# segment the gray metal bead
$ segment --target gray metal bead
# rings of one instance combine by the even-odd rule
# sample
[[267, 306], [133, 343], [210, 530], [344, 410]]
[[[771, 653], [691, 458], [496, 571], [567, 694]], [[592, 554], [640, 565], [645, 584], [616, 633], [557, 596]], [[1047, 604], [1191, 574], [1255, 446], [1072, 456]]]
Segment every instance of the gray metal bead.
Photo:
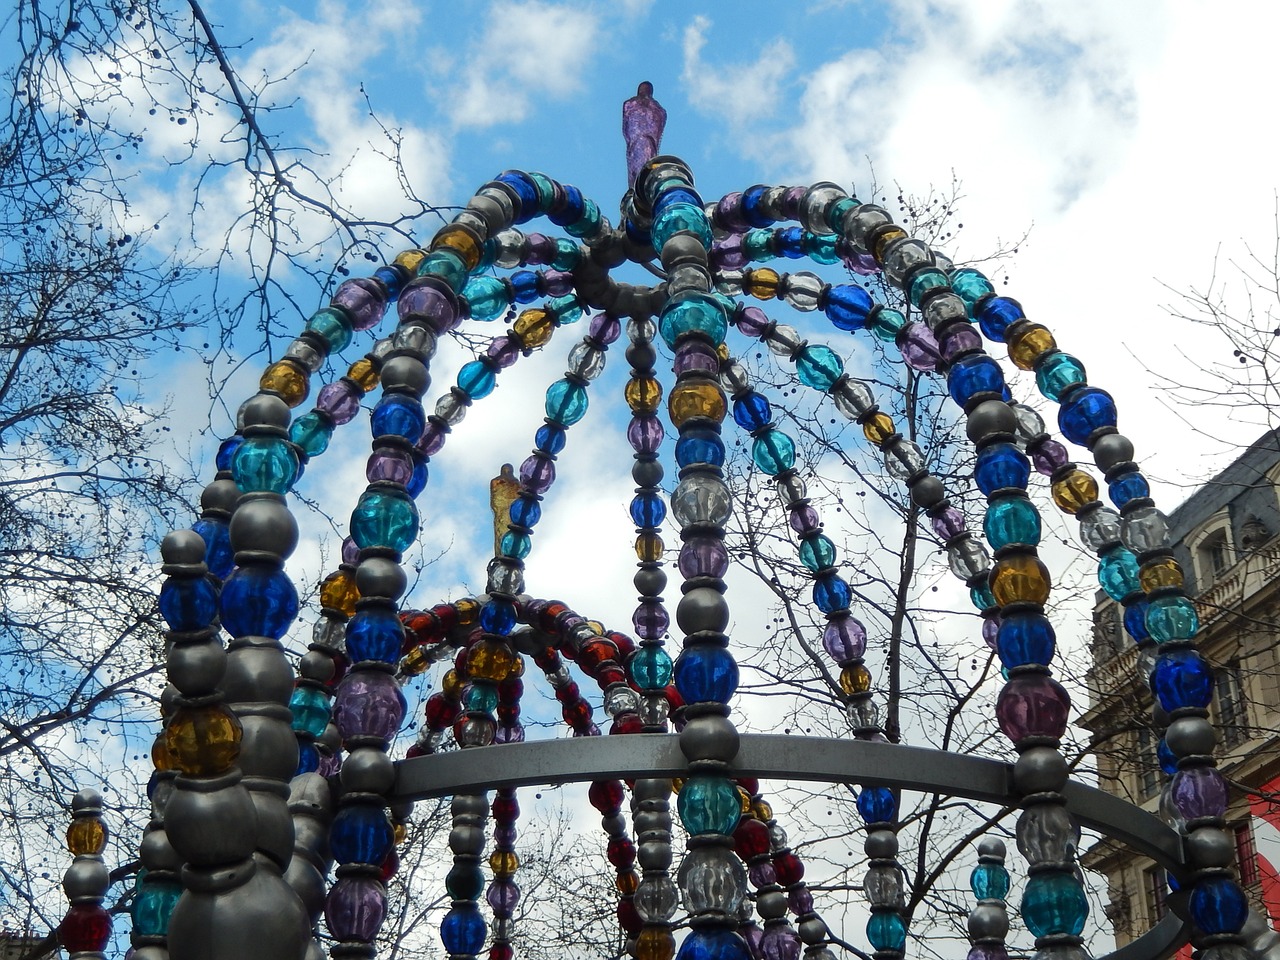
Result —
[[285, 798], [277, 793], [250, 789], [250, 795], [255, 807], [256, 833], [255, 842], [257, 850], [271, 858], [282, 872], [294, 855], [295, 834], [293, 820]]
[[239, 765], [245, 775], [266, 778], [287, 784], [298, 766], [298, 745], [288, 720], [274, 717], [248, 714], [243, 710], [238, 712], [242, 729], [241, 748]]
[[390, 790], [395, 778], [395, 768], [390, 758], [381, 750], [370, 747], [354, 749], [345, 759], [340, 770], [340, 781], [347, 791], [384, 794]]
[[305, 906], [280, 874], [265, 866], [260, 866], [244, 884], [218, 894], [202, 893], [189, 890], [181, 897], [171, 916], [169, 927], [169, 949], [172, 960], [225, 960], [229, 957], [256, 958], [296, 958], [302, 956], [311, 934]]
[[165, 831], [178, 854], [189, 864], [198, 867], [209, 867], [236, 863], [249, 857], [254, 848], [255, 809], [249, 792], [240, 784], [206, 792], [185, 788], [184, 778], [179, 778], [165, 810]]
[[967, 415], [966, 431], [970, 440], [977, 444], [993, 436], [1000, 434], [1014, 435], [1017, 425], [1017, 418], [1009, 404], [1001, 400], [989, 400], [981, 403]]
[[661, 463], [656, 460], [636, 460], [632, 467], [632, 477], [637, 486], [656, 487], [662, 480], [664, 473]]
[[164, 562], [170, 564], [182, 564], [187, 565], [203, 563], [206, 551], [206, 545], [202, 537], [193, 530], [176, 530], [165, 536], [161, 545], [161, 555]]
[[1036, 793], [1060, 790], [1067, 780], [1068, 772], [1066, 761], [1056, 749], [1044, 746], [1028, 748], [1020, 754], [1014, 766], [1013, 779], [1015, 788], [1024, 795]]
[[182, 868], [182, 859], [174, 849], [164, 829], [152, 829], [143, 836], [139, 846], [139, 856], [144, 866], [149, 870], [166, 870], [176, 872]]
[[314, 864], [296, 855], [290, 862], [284, 874], [285, 880], [298, 896], [310, 918], [315, 919], [323, 908], [326, 896], [326, 879]]
[[689, 761], [707, 760], [731, 762], [737, 754], [741, 743], [739, 733], [728, 718], [714, 714], [691, 717], [680, 734], [680, 748]]
[[676, 613], [677, 624], [686, 635], [701, 631], [723, 632], [728, 625], [729, 619], [728, 605], [723, 595], [718, 591], [710, 587], [698, 587], [685, 594], [678, 603]]
[[406, 393], [416, 397], [421, 397], [430, 384], [430, 377], [424, 364], [418, 358], [406, 355], [389, 357], [383, 364], [380, 373], [380, 381], [384, 391]]
[[781, 888], [765, 889], [758, 892], [756, 902], [756, 909], [761, 918], [767, 920], [785, 916], [787, 909], [787, 896]]
[[501, 204], [491, 196], [481, 194], [477, 194], [470, 199], [467, 204], [467, 209], [476, 213], [484, 222], [489, 233], [493, 234], [505, 228], [510, 222], [508, 213]]
[[246, 496], [241, 499], [230, 520], [230, 538], [233, 549], [237, 551], [260, 551], [286, 558], [292, 554], [297, 545], [299, 533], [296, 521], [282, 500], [274, 495], [260, 496]]
[[668, 283], [669, 296], [675, 297], [687, 293], [706, 293], [712, 291], [711, 273], [705, 266], [685, 263], [670, 272]]
[[1212, 827], [1201, 827], [1190, 832], [1185, 839], [1187, 855], [1192, 864], [1200, 868], [1229, 866], [1235, 853], [1233, 837], [1227, 831]]
[[1207, 718], [1190, 716], [1185, 716], [1172, 721], [1168, 726], [1165, 733], [1165, 742], [1176, 757], [1212, 755], [1216, 741], [1216, 732]]
[[454, 817], [467, 816], [485, 818], [489, 811], [489, 804], [485, 795], [481, 794], [465, 794], [453, 796], [451, 806], [451, 812]]
[[670, 867], [673, 857], [673, 849], [670, 842], [663, 841], [642, 842], [637, 845], [637, 859], [643, 871], [665, 871]]
[[[1148, 676], [1154, 668], [1157, 658], [1157, 648], [1153, 645], [1139, 648], [1139, 676]], [[1165, 729], [1171, 724], [1171, 717], [1157, 699], [1152, 706], [1152, 717], [1154, 725], [1159, 729]]]
[[298, 672], [301, 677], [325, 683], [333, 677], [336, 668], [333, 658], [318, 651], [310, 650], [300, 658]]
[[84, 900], [97, 900], [105, 894], [110, 882], [108, 869], [100, 858], [81, 856], [73, 860], [63, 876], [62, 885], [67, 898], [73, 903]]
[[215, 692], [224, 677], [227, 661], [227, 651], [217, 642], [173, 644], [166, 661], [166, 670], [169, 681], [189, 696], [202, 696]]
[[71, 806], [73, 812], [84, 812], [91, 811], [97, 813], [101, 811], [103, 799], [100, 792], [92, 788], [82, 788], [72, 797]]
[[[166, 947], [154, 944], [136, 946], [129, 951], [130, 960], [170, 960], [170, 954]], [[94, 954], [77, 954], [72, 956], [91, 958]]]
[[824, 921], [819, 917], [813, 917], [800, 921], [797, 931], [802, 942], [808, 945], [817, 945], [825, 942], [828, 937], [828, 930]]
[[485, 839], [484, 830], [478, 826], [456, 825], [450, 830], [449, 841], [450, 850], [456, 855], [464, 855], [468, 854], [477, 855], [483, 850]]
[[667, 802], [671, 794], [671, 779], [659, 778], [643, 778], [636, 780], [633, 789], [633, 803], [637, 804], [647, 801], [660, 801]]
[[671, 823], [670, 814], [665, 810], [651, 810], [639, 809], [633, 813], [633, 825], [637, 835], [655, 832], [669, 834]]
[[930, 474], [921, 478], [910, 486], [911, 499], [923, 509], [927, 509], [942, 501], [945, 496], [945, 490], [940, 480], [936, 477]]
[[899, 848], [898, 839], [895, 832], [888, 830], [875, 830], [868, 833], [864, 842], [864, 849], [868, 857], [872, 859], [891, 859], [896, 856]]
[[626, 818], [620, 813], [607, 816], [601, 818], [601, 826], [603, 830], [608, 836], [615, 837], [624, 834], [626, 830]]
[[638, 569], [633, 579], [633, 583], [637, 591], [642, 595], [648, 597], [655, 597], [661, 594], [667, 583], [667, 575], [660, 567], [643, 567]]
[[294, 857], [303, 856], [322, 867], [329, 854], [329, 818], [322, 819], [294, 814]]
[[283, 399], [274, 394], [260, 393], [244, 402], [237, 413], [237, 426], [239, 430], [256, 426], [266, 426], [287, 429], [291, 418], [290, 409]]
[[1099, 469], [1105, 472], [1120, 464], [1132, 461], [1134, 456], [1134, 448], [1132, 442], [1122, 434], [1112, 433], [1101, 437], [1095, 442], [1091, 449], [1095, 462]]
[[204, 511], [213, 510], [222, 511], [228, 514], [233, 512], [241, 493], [233, 480], [227, 479], [220, 479], [212, 482], [205, 487], [201, 495], [201, 506]]
[[1009, 929], [1009, 920], [1006, 908], [1001, 902], [984, 901], [977, 904], [970, 910], [967, 926], [970, 938], [974, 940], [1002, 940], [1007, 936]]
[[335, 724], [331, 723], [327, 727], [317, 742], [331, 752], [337, 752], [341, 746], [341, 736]]
[[985, 837], [980, 842], [978, 846], [978, 852], [980, 857], [1003, 861], [1006, 856], [1007, 850], [1006, 845], [1003, 840], [996, 837]]
[[229, 703], [272, 703], [285, 706], [290, 702], [295, 676], [281, 648], [274, 642], [269, 645], [238, 645], [227, 654], [225, 672], [222, 683], [223, 694]]
[[355, 575], [356, 586], [361, 597], [381, 597], [394, 600], [400, 597], [407, 588], [407, 576], [401, 564], [386, 557], [371, 557], [360, 562]]
[[627, 349], [625, 354], [627, 361], [634, 369], [642, 372], [651, 369], [656, 362], [656, 350], [650, 342], [643, 341], [632, 343]]
[[660, 253], [662, 263], [665, 269], [669, 270], [681, 263], [689, 263], [706, 264], [708, 255], [706, 250], [698, 238], [690, 233], [682, 232], [667, 240]]

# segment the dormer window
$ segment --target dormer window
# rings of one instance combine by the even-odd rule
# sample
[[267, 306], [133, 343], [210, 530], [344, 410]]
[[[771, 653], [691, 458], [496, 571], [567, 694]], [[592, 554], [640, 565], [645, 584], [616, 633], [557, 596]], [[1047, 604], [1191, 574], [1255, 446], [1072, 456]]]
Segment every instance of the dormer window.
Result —
[[1218, 530], [1209, 536], [1200, 548], [1203, 569], [1213, 577], [1220, 576], [1231, 564], [1231, 553], [1225, 530]]

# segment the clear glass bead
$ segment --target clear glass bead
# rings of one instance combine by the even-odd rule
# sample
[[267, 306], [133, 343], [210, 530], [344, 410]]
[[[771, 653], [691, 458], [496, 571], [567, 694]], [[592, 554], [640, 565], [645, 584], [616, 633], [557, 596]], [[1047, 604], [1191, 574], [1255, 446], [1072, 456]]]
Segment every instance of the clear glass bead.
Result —
[[1067, 862], [1073, 860], [1079, 843], [1079, 829], [1063, 805], [1050, 803], [1043, 803], [1030, 806], [1021, 813], [1017, 822], [1016, 839], [1018, 849], [1030, 864]]
[[715, 272], [715, 287], [717, 291], [728, 296], [740, 295], [743, 290], [744, 271], [740, 269], [726, 269]]
[[849, 719], [857, 728], [879, 728], [881, 724], [881, 710], [870, 697], [860, 697], [846, 704], [846, 713]]
[[392, 352], [393, 346], [391, 338], [387, 337], [376, 341], [368, 355], [376, 359], [384, 359]]
[[786, 357], [792, 356], [805, 343], [795, 328], [784, 324], [775, 324], [765, 336], [769, 350], [776, 355]]
[[341, 651], [345, 649], [345, 638], [346, 622], [322, 616], [314, 624], [312, 634], [312, 642], [330, 649]]
[[990, 569], [990, 559], [985, 547], [971, 536], [947, 548], [949, 570], [959, 579], [966, 582]]
[[546, 672], [545, 675], [549, 683], [556, 689], [560, 689], [568, 685], [572, 680], [572, 676], [567, 665], [561, 662], [554, 668]]
[[1108, 545], [1121, 541], [1122, 522], [1119, 514], [1110, 507], [1102, 506], [1082, 514], [1079, 525], [1079, 532], [1082, 543], [1094, 552], [1098, 552]]
[[926, 305], [923, 311], [924, 321], [931, 331], [936, 330], [945, 323], [956, 320], [967, 320], [968, 315], [965, 303], [959, 296], [951, 292], [947, 292], [933, 296]]
[[728, 489], [724, 483], [715, 477], [703, 475], [694, 475], [681, 480], [671, 498], [671, 508], [673, 516], [683, 526], [695, 523], [710, 523], [722, 526], [732, 514], [732, 500]]
[[669, 716], [670, 710], [670, 705], [665, 695], [645, 696], [640, 703], [639, 714], [644, 724], [648, 726], [655, 726], [665, 724]]
[[590, 381], [595, 379], [604, 371], [606, 363], [606, 356], [603, 350], [588, 343], [580, 342], [571, 350], [568, 359], [567, 373]]
[[707, 293], [712, 289], [711, 275], [707, 268], [698, 264], [682, 264], [669, 272], [668, 277], [668, 295], [673, 298], [688, 292]]
[[870, 906], [901, 909], [905, 904], [903, 881], [900, 869], [895, 866], [875, 866], [868, 870], [864, 879], [864, 894]]
[[467, 411], [467, 403], [451, 391], [440, 398], [437, 402], [434, 412], [435, 416], [451, 426], [457, 425], [465, 418]]
[[807, 487], [802, 478], [796, 473], [777, 482], [778, 494], [784, 506], [789, 506], [807, 497]]
[[489, 563], [487, 573], [488, 577], [486, 590], [491, 593], [498, 593], [517, 596], [524, 591], [524, 579], [523, 572], [516, 566], [508, 563], [501, 559], [495, 559]]
[[849, 420], [855, 420], [864, 415], [876, 406], [873, 393], [865, 382], [850, 378], [840, 380], [831, 391], [832, 398], [838, 411]]
[[414, 323], [402, 326], [393, 334], [392, 341], [395, 350], [410, 353], [424, 360], [433, 356], [435, 352], [437, 339], [435, 333], [425, 326]]
[[650, 318], [638, 319], [633, 317], [627, 321], [626, 330], [629, 341], [634, 342], [648, 342], [653, 339], [657, 331], [656, 323]]
[[886, 276], [894, 283], [900, 285], [911, 270], [919, 266], [933, 264], [934, 260], [932, 252], [924, 242], [913, 238], [905, 238], [891, 245], [885, 258], [884, 269]]
[[892, 476], [905, 481], [925, 469], [925, 458], [918, 445], [912, 441], [900, 437], [889, 445], [883, 452], [886, 469]]
[[712, 912], [734, 915], [741, 905], [747, 885], [746, 871], [741, 861], [731, 850], [717, 846], [695, 848], [686, 854], [678, 872], [677, 877], [686, 910], [693, 915]]
[[495, 265], [500, 268], [510, 269], [520, 266], [525, 240], [524, 236], [520, 231], [513, 229], [500, 231], [495, 238]]
[[637, 713], [640, 705], [640, 695], [625, 684], [614, 684], [607, 690], [604, 699], [604, 707], [611, 717], [616, 717], [624, 713]]
[[751, 383], [750, 375], [744, 366], [738, 360], [732, 360], [723, 366], [720, 375], [721, 384], [730, 395], [735, 396], [750, 389]]
[[824, 285], [823, 281], [814, 274], [806, 272], [799, 272], [788, 275], [786, 288], [783, 297], [786, 303], [798, 310], [804, 312], [816, 310]]
[[847, 192], [834, 183], [824, 182], [812, 185], [805, 193], [800, 203], [799, 219], [804, 229], [816, 235], [828, 235], [832, 233], [832, 229], [827, 219], [832, 205], [847, 196]]
[[1034, 409], [1024, 404], [1014, 403], [1010, 405], [1014, 413], [1016, 421], [1015, 434], [1017, 439], [1024, 444], [1045, 433], [1045, 422]]
[[954, 267], [954, 263], [951, 258], [934, 250], [935, 265], [943, 272], [949, 274]]
[[295, 339], [286, 350], [284, 356], [295, 361], [305, 369], [312, 373], [316, 372], [324, 362], [325, 356], [309, 341], [301, 339]]
[[641, 918], [647, 922], [664, 922], [673, 916], [679, 903], [679, 892], [674, 882], [667, 875], [646, 876], [640, 883], [634, 895], [634, 904]]
[[464, 209], [455, 216], [452, 222], [455, 224], [460, 224], [474, 231], [482, 238], [486, 238], [488, 234], [488, 225], [486, 220], [477, 213], [469, 209]]
[[760, 205], [761, 213], [775, 221], [779, 221], [787, 219], [782, 207], [784, 198], [789, 189], [785, 186], [774, 186], [766, 189], [761, 198]]
[[775, 851], [779, 851], [785, 848], [788, 843], [788, 836], [784, 828], [775, 821], [768, 823], [768, 831], [770, 842], [771, 850]]
[[873, 204], [864, 204], [848, 212], [844, 222], [844, 233], [854, 245], [863, 250], [867, 250], [867, 243], [869, 235], [879, 226], [892, 222], [891, 218], [885, 210]]
[[1136, 554], [1168, 546], [1168, 518], [1153, 505], [1134, 510], [1123, 519], [1121, 529], [1121, 542]]

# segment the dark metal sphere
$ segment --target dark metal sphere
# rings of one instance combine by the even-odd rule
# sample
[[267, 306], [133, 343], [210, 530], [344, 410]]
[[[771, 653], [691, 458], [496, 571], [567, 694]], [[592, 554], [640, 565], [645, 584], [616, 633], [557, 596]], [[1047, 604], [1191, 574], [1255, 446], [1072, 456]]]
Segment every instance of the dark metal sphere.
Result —
[[986, 837], [979, 843], [978, 852], [980, 857], [1003, 861], [1006, 856], [1007, 850], [1006, 845], [1003, 840], [996, 837]]
[[215, 692], [225, 675], [227, 652], [220, 644], [201, 642], [191, 644], [175, 643], [170, 650], [166, 663], [167, 674], [169, 681], [188, 695], [200, 696]]
[[205, 562], [206, 545], [202, 537], [193, 530], [176, 530], [164, 537], [161, 546], [161, 556], [165, 563], [174, 564], [196, 564]]
[[940, 480], [931, 474], [922, 477], [910, 487], [911, 499], [923, 509], [927, 509], [942, 501], [945, 496], [945, 490]]
[[693, 263], [706, 264], [708, 256], [707, 252], [701, 241], [693, 234], [688, 232], [680, 232], [668, 239], [660, 251], [660, 255], [663, 266], [668, 270], [682, 263]]
[[299, 536], [297, 524], [283, 500], [274, 495], [243, 497], [232, 515], [230, 523], [230, 538], [233, 549], [237, 551], [259, 551], [286, 558], [292, 554], [297, 545]]
[[971, 909], [968, 919], [968, 933], [973, 940], [983, 939], [1003, 940], [1009, 932], [1009, 920], [1007, 911], [1003, 904], [992, 902], [980, 902]]
[[740, 741], [738, 732], [730, 720], [722, 716], [713, 714], [699, 716], [689, 719], [680, 735], [680, 748], [689, 761], [708, 760], [731, 762], [738, 752]]
[[1038, 746], [1027, 749], [1020, 754], [1014, 766], [1013, 778], [1015, 787], [1022, 795], [1059, 790], [1067, 783], [1068, 771], [1066, 761], [1058, 751], [1049, 747]]
[[891, 859], [895, 857], [899, 848], [897, 836], [892, 830], [873, 830], [868, 833], [864, 842], [864, 849], [868, 857], [872, 859]]
[[213, 480], [203, 489], [201, 497], [201, 507], [205, 510], [218, 510], [229, 514], [234, 511], [241, 494], [234, 481], [229, 479]]
[[401, 355], [391, 357], [383, 363], [380, 373], [380, 380], [384, 391], [407, 393], [420, 398], [430, 384], [430, 376], [424, 364], [416, 357]]
[[350, 791], [383, 794], [390, 790], [395, 778], [395, 766], [383, 750], [367, 747], [353, 750], [343, 762], [340, 772], [340, 779], [344, 788]]
[[642, 595], [648, 597], [655, 597], [661, 594], [667, 582], [667, 576], [664, 570], [658, 567], [643, 567], [638, 569], [633, 579], [633, 583], [637, 591]]
[[1212, 827], [1202, 827], [1189, 832], [1185, 841], [1188, 857], [1193, 865], [1199, 868], [1224, 867], [1230, 864], [1235, 852], [1234, 839], [1227, 831]]
[[357, 568], [355, 578], [357, 588], [361, 597], [381, 597], [394, 600], [400, 597], [407, 588], [407, 576], [401, 564], [388, 558], [372, 557], [362, 561]]
[[1212, 725], [1206, 718], [1190, 716], [1177, 718], [1170, 723], [1165, 734], [1166, 743], [1176, 757], [1212, 755], [1216, 740], [1216, 734]]
[[688, 634], [703, 631], [721, 632], [727, 627], [729, 619], [728, 603], [720, 592], [710, 587], [698, 587], [685, 594], [678, 603], [676, 613], [677, 622], [681, 630]]
[[1114, 433], [1100, 436], [1094, 443], [1091, 449], [1095, 462], [1099, 469], [1105, 472], [1120, 464], [1132, 461], [1134, 454], [1134, 448], [1132, 442], [1122, 434]]
[[637, 460], [633, 463], [632, 472], [632, 477], [636, 485], [646, 487], [656, 487], [662, 480], [664, 473], [661, 463], [656, 460]]
[[966, 431], [970, 440], [978, 444], [991, 437], [1000, 434], [1013, 435], [1017, 426], [1017, 418], [1009, 404], [1001, 400], [987, 400], [977, 405], [967, 416]]
[[291, 418], [290, 409], [283, 399], [274, 394], [259, 393], [245, 402], [238, 411], [237, 424], [241, 429], [257, 426], [266, 426], [287, 429]]

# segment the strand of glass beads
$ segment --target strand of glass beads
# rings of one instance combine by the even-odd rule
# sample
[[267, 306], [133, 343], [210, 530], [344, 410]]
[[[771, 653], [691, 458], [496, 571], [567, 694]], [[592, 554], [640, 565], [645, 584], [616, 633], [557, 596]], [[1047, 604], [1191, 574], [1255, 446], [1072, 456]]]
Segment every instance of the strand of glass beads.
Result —
[[981, 841], [978, 848], [979, 860], [970, 875], [970, 888], [976, 902], [969, 912], [967, 926], [971, 947], [966, 960], [1008, 960], [1005, 938], [1009, 929], [1006, 901], [1010, 887], [1010, 875], [1004, 866], [1006, 850], [1005, 845], [999, 838], [989, 837]]
[[[104, 960], [103, 951], [110, 939], [112, 926], [111, 917], [102, 904], [110, 883], [109, 874], [102, 857], [107, 838], [107, 831], [102, 820], [102, 797], [97, 791], [85, 789], [76, 793], [71, 804], [73, 817], [66, 834], [67, 848], [74, 857], [63, 877], [63, 887], [71, 906], [57, 929], [58, 941], [76, 960]], [[176, 895], [173, 882], [155, 884], [140, 892], [132, 910], [136, 940], [141, 940], [144, 947], [155, 945], [153, 938], [159, 937], [162, 945], [164, 932]]]
[[493, 877], [486, 891], [486, 901], [492, 911], [493, 921], [489, 960], [513, 960], [514, 911], [520, 897], [520, 890], [514, 879], [519, 866], [519, 858], [515, 851], [519, 807], [514, 787], [496, 790], [491, 809], [494, 822], [494, 850], [489, 859]]

